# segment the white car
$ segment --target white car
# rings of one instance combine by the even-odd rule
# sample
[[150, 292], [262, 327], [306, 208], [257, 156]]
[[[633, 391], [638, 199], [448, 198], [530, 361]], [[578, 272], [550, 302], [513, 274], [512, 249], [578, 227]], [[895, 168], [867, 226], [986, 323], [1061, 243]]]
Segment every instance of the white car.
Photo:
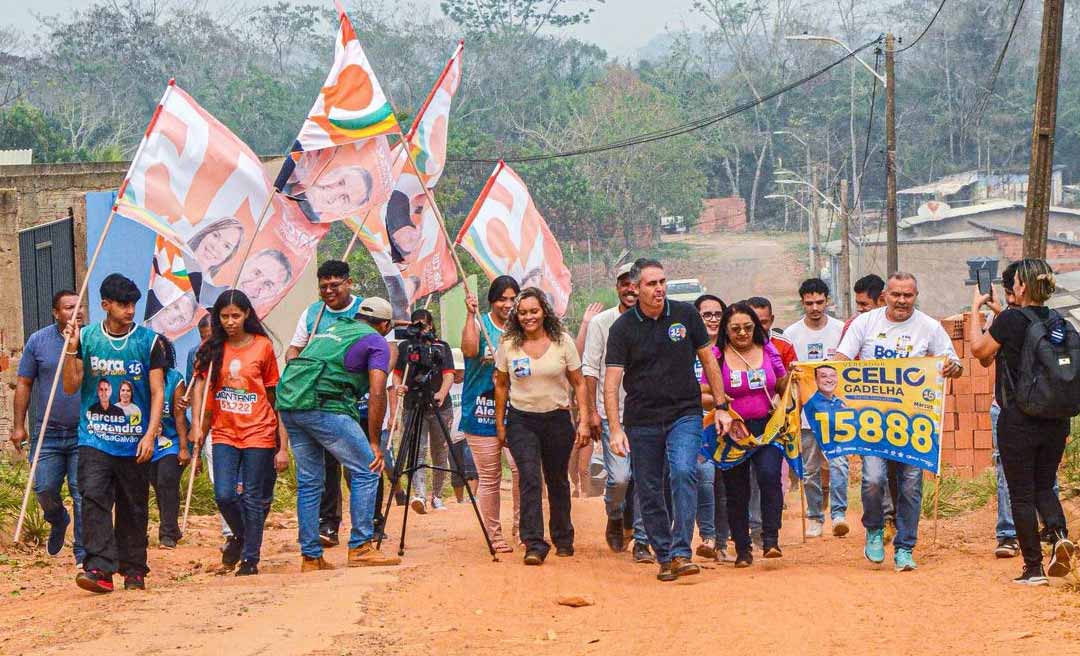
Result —
[[667, 285], [667, 298], [671, 300], [682, 301], [692, 303], [701, 295], [707, 291], [698, 279], [694, 278], [690, 279], [670, 280]]

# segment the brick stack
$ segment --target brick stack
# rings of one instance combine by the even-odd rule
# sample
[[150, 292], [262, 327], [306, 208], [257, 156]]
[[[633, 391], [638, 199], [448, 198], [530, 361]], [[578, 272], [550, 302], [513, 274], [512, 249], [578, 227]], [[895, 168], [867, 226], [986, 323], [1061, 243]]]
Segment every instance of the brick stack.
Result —
[[961, 377], [947, 381], [945, 407], [942, 425], [942, 468], [964, 478], [971, 478], [992, 465], [992, 437], [989, 410], [993, 400], [994, 384], [994, 367], [984, 367], [972, 356], [967, 336], [970, 314], [963, 314], [944, 319], [940, 321], [952, 339], [953, 345], [964, 366], [964, 372]]
[[741, 232], [745, 230], [747, 222], [746, 213], [746, 202], [740, 197], [704, 199], [703, 204], [703, 209], [693, 229], [697, 233], [709, 233], [721, 231], [730, 231]]

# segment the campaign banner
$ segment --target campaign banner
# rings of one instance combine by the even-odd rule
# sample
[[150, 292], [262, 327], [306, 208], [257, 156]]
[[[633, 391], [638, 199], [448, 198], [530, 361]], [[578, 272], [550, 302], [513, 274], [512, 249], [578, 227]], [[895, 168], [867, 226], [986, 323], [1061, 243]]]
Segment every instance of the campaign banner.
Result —
[[860, 455], [876, 456], [912, 465], [938, 474], [940, 466], [940, 440], [944, 401], [943, 358], [927, 357], [848, 361], [799, 362], [794, 365], [792, 384], [800, 406], [826, 458]]
[[[729, 470], [745, 461], [757, 448], [779, 448], [789, 465], [800, 479], [804, 475], [800, 450], [801, 436], [799, 406], [793, 389], [789, 385], [779, 397], [761, 436], [750, 434], [738, 441], [730, 433], [719, 437], [715, 424], [715, 410], [706, 413], [703, 419], [703, 429], [701, 454], [720, 470]], [[732, 410], [733, 417], [739, 422], [743, 419]]]

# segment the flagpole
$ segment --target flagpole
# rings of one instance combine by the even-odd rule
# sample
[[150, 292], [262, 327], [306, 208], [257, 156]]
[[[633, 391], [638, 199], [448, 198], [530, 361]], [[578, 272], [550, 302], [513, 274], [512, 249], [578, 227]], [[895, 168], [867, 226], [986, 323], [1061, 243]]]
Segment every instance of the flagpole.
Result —
[[187, 524], [193, 492], [194, 481], [196, 477], [199, 458], [203, 443], [207, 437], [202, 430], [211, 378], [213, 374], [213, 363], [211, 362], [208, 367], [207, 375], [204, 380], [204, 387], [201, 398], [201, 403], [197, 411], [192, 413], [197, 426], [196, 435], [202, 435], [203, 440], [197, 441], [193, 453], [191, 471], [187, 488], [185, 505], [181, 529], [182, 533], [186, 531]]
[[[161, 113], [164, 104], [175, 84], [175, 80], [171, 79], [146, 129], [144, 136], [135, 153], [103, 228], [92, 255], [78, 293], [72, 322], [76, 322], [87, 291], [90, 278], [100, 255], [106, 237], [117, 213], [117, 204], [124, 194], [132, 174], [145, 147], [146, 142]], [[31, 460], [31, 465], [14, 534], [14, 542], [18, 543], [25, 518], [30, 495], [34, 482], [47, 427], [59, 383], [62, 377], [67, 350], [72, 336], [65, 330], [63, 343], [42, 419], [38, 437]]]
[[[395, 123], [397, 127], [397, 133], [401, 139], [402, 146], [409, 163], [420, 182], [425, 196], [435, 215], [447, 244], [458, 274], [466, 290], [467, 294], [471, 293], [468, 287], [467, 278], [460, 260], [454, 247], [455, 242], [450, 239], [444, 219], [431, 191], [424, 180], [420, 176], [420, 170], [416, 163], [410, 148], [411, 143], [406, 138], [401, 129], [400, 123]], [[492, 339], [482, 321], [480, 321], [480, 327], [489, 346], [494, 354], [497, 345]], [[489, 189], [494, 180], [494, 175], [485, 186], [485, 191]], [[497, 169], [501, 169], [502, 162]]]

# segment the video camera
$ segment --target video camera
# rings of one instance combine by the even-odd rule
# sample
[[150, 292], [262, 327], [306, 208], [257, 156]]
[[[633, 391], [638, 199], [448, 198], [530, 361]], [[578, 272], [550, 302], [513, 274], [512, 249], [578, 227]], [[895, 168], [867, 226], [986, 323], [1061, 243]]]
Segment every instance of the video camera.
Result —
[[444, 363], [442, 350], [436, 346], [437, 339], [433, 330], [427, 328], [422, 321], [416, 321], [404, 329], [401, 347], [406, 348], [405, 357], [409, 369], [410, 377], [405, 382], [411, 393], [426, 385], [431, 380], [434, 373], [442, 370]]

